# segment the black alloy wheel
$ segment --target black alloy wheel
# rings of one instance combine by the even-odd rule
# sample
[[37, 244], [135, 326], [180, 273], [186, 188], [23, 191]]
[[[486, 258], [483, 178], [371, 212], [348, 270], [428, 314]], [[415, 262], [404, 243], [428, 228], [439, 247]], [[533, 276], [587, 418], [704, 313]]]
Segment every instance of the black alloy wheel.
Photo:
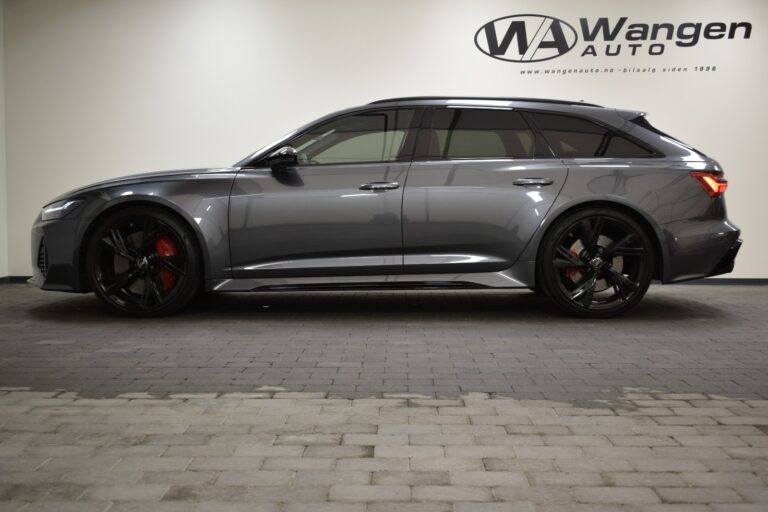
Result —
[[648, 235], [636, 220], [622, 212], [603, 208], [591, 208], [577, 211], [555, 222], [543, 242], [537, 266], [541, 288], [554, 303], [566, 312], [580, 317], [601, 318], [619, 315], [634, 307], [644, 296], [652, 280], [654, 260], [653, 247]]
[[187, 225], [175, 216], [159, 209], [140, 206], [120, 210], [103, 220], [92, 233], [86, 258], [87, 274], [91, 288], [101, 300], [118, 313], [129, 316], [161, 316], [173, 313], [188, 303], [197, 293], [200, 282], [199, 259], [193, 233]]

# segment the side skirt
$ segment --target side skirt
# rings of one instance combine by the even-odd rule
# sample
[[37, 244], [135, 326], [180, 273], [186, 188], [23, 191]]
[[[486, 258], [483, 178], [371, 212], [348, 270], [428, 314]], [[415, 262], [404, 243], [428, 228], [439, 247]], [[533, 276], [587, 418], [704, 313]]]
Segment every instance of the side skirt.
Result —
[[518, 262], [509, 269], [499, 272], [448, 274], [413, 274], [354, 276], [337, 276], [282, 278], [256, 278], [209, 280], [205, 283], [207, 291], [222, 292], [273, 291], [305, 290], [401, 289], [480, 288], [527, 288], [534, 285], [533, 278], [533, 262]]

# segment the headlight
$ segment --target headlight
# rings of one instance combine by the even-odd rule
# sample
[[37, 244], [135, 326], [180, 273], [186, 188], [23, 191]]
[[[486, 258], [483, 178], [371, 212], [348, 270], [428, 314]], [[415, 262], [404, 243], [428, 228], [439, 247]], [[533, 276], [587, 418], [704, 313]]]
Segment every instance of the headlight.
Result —
[[44, 221], [59, 219], [68, 214], [83, 202], [83, 200], [77, 199], [69, 199], [67, 200], [60, 201], [47, 205], [42, 209], [41, 218]]

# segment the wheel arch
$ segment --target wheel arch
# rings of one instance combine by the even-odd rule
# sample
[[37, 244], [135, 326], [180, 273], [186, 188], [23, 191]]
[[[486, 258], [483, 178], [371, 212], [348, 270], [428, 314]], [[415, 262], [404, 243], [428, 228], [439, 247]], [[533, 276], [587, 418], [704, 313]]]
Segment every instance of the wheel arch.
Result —
[[86, 254], [91, 237], [95, 229], [103, 219], [119, 211], [134, 207], [149, 207], [164, 211], [176, 217], [191, 229], [195, 236], [195, 245], [202, 263], [201, 268], [201, 282], [204, 282], [210, 267], [210, 259], [205, 247], [204, 238], [196, 223], [187, 213], [172, 203], [157, 197], [141, 198], [132, 197], [111, 202], [90, 220], [80, 240], [80, 244], [77, 251], [78, 261], [79, 281], [83, 291], [91, 291], [86, 276]]
[[[665, 265], [668, 259], [664, 244], [662, 231], [658, 225], [652, 218], [630, 203], [611, 198], [611, 199], [586, 200], [574, 203], [569, 203], [562, 205], [545, 219], [535, 236], [535, 242], [531, 247], [529, 254], [538, 261], [542, 246], [542, 242], [555, 224], [557, 220], [576, 211], [589, 208], [608, 208], [620, 211], [630, 216], [640, 224], [648, 235], [653, 245], [654, 257], [654, 265], [653, 278], [663, 281], [666, 274], [666, 269]], [[534, 279], [538, 282], [538, 274]], [[536, 275], [538, 273], [536, 264]]]

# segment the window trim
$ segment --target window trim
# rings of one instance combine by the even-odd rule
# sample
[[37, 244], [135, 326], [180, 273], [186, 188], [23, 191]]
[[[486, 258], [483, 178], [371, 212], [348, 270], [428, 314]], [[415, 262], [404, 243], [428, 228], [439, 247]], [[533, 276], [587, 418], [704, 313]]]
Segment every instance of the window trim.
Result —
[[[478, 105], [465, 106], [461, 105], [453, 106], [437, 106], [425, 107], [415, 140], [412, 159], [413, 162], [448, 162], [452, 161], [461, 162], [481, 162], [504, 161], [522, 161], [537, 160], [544, 161], [548, 160], [559, 159], [555, 154], [548, 141], [528, 117], [525, 110], [514, 107], [487, 107]], [[541, 149], [549, 152], [550, 156], [540, 157], [534, 156], [530, 158], [498, 157], [468, 157], [436, 158], [419, 154], [419, 142], [421, 134], [431, 129], [431, 124], [436, 111], [445, 109], [457, 109], [490, 110], [496, 111], [503, 110], [516, 112], [520, 114], [523, 121], [529, 128], [534, 137], [534, 153], [536, 153], [538, 144], [541, 144]]]
[[364, 165], [387, 165], [408, 163], [412, 160], [417, 138], [425, 108], [417, 105], [405, 106], [366, 108], [350, 112], [346, 112], [337, 116], [325, 119], [308, 127], [304, 130], [295, 134], [289, 139], [270, 148], [264, 152], [264, 156], [249, 164], [246, 168], [260, 168], [269, 167], [266, 162], [267, 155], [283, 146], [290, 145], [298, 138], [323, 125], [343, 119], [367, 113], [398, 110], [414, 110], [414, 116], [410, 127], [406, 129], [406, 135], [396, 159], [385, 161], [380, 160], [340, 163], [301, 164], [295, 168], [308, 169], [327, 167], [340, 167]]
[[[647, 143], [625, 132], [598, 120], [571, 113], [539, 109], [525, 109], [524, 112], [530, 123], [546, 142], [556, 158], [563, 160], [577, 160], [575, 159], [588, 160], [601, 159], [624, 160], [662, 158], [666, 156], [658, 150]], [[572, 118], [591, 123], [615, 135], [623, 137], [652, 154], [642, 157], [617, 157], [601, 156], [579, 157], [572, 157], [560, 155], [554, 146], [546, 136], [541, 129], [535, 119], [535, 114], [549, 114]]]

